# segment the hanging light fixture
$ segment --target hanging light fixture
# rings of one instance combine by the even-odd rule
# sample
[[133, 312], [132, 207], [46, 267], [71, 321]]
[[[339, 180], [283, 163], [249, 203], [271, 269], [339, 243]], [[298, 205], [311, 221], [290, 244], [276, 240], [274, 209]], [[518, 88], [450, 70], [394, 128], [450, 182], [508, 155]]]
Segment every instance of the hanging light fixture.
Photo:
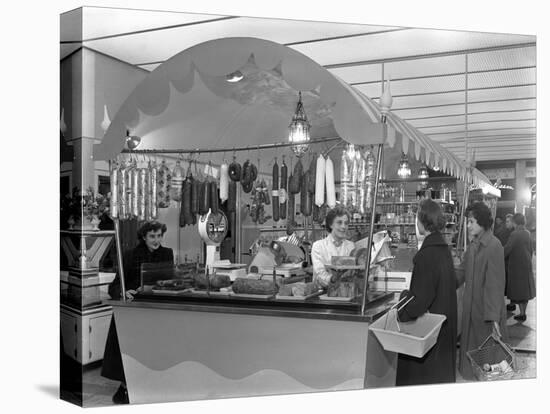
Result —
[[127, 130], [126, 133], [126, 143], [127, 147], [131, 150], [133, 150], [137, 148], [141, 142], [141, 137], [134, 135], [131, 136], [129, 130]]
[[235, 83], [241, 81], [244, 77], [243, 73], [240, 71], [238, 70], [226, 75], [226, 81], [230, 83]]
[[418, 178], [421, 179], [425, 180], [429, 178], [429, 176], [427, 168], [425, 165], [422, 165], [420, 169], [419, 168]]
[[303, 106], [301, 96], [301, 92], [299, 92], [299, 100], [297, 104], [296, 109], [291, 122], [288, 128], [289, 130], [289, 142], [293, 143], [295, 144], [290, 147], [297, 157], [302, 157], [309, 147], [310, 135], [309, 131], [311, 126], [308, 121]]
[[405, 179], [410, 177], [411, 175], [411, 169], [409, 163], [408, 158], [403, 152], [402, 155], [397, 173], [399, 177]]

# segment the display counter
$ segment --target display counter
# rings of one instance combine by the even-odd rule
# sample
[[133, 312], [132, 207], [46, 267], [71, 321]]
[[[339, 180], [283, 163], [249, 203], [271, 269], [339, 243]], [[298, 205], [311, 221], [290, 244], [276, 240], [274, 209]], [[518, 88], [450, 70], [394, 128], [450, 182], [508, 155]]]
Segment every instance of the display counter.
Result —
[[370, 323], [386, 311], [394, 295], [386, 293], [373, 293], [363, 315], [359, 311], [359, 303], [331, 304], [315, 298], [305, 303], [295, 303], [272, 300], [246, 300], [238, 298], [222, 298], [172, 297], [150, 294], [140, 294], [132, 302], [109, 301], [113, 308], [130, 403], [143, 403], [311, 392], [347, 390], [395, 385], [397, 355], [384, 350], [368, 328]]

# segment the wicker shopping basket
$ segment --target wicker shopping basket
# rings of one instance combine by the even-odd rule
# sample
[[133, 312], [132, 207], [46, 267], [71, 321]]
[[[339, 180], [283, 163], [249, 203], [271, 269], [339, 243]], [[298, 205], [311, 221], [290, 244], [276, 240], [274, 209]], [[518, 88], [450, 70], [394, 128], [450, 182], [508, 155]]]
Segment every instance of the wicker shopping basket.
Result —
[[[491, 334], [481, 345], [479, 348], [465, 352], [472, 366], [475, 377], [480, 381], [488, 381], [509, 379], [514, 375], [516, 367], [516, 360], [514, 351], [497, 336]], [[497, 364], [506, 367], [504, 370], [500, 369], [496, 369], [488, 370], [483, 368], [494, 366]]]

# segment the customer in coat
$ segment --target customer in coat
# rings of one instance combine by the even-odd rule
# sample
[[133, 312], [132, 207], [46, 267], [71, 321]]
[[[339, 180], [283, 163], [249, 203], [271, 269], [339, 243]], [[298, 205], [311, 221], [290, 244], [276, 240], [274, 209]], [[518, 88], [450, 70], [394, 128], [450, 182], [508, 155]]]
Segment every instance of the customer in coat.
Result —
[[520, 309], [520, 314], [513, 317], [520, 322], [526, 321], [526, 308], [529, 300], [535, 298], [535, 283], [532, 268], [532, 260], [533, 248], [530, 233], [525, 227], [525, 219], [524, 215], [520, 213], [516, 213], [513, 217], [514, 230], [511, 234], [507, 243], [504, 247], [504, 253], [507, 260], [507, 271], [506, 296], [509, 298], [514, 309], [517, 303]]
[[460, 283], [466, 283], [463, 296], [462, 329], [460, 340], [459, 363], [459, 370], [464, 379], [470, 380], [475, 379], [471, 364], [467, 356], [467, 352], [478, 348], [492, 334], [507, 341], [506, 318], [506, 312], [504, 296], [505, 283], [504, 250], [500, 242], [491, 232], [492, 219], [489, 207], [482, 202], [477, 202], [468, 208], [468, 217], [467, 228], [471, 241], [465, 253], [463, 261], [457, 269], [457, 277]]
[[439, 204], [430, 199], [426, 199], [420, 203], [417, 218], [417, 225], [420, 234], [425, 236], [423, 243], [413, 260], [414, 265], [411, 280], [410, 289], [406, 295], [413, 298], [399, 313], [400, 321], [408, 321], [418, 318], [427, 312], [446, 315], [446, 319], [443, 323], [436, 343], [422, 359], [402, 354], [398, 358], [396, 385], [413, 385], [455, 382], [457, 321], [456, 278], [451, 252], [441, 233], [446, 221]]
[[[138, 229], [138, 245], [132, 250], [130, 259], [125, 266], [125, 277], [126, 299], [130, 301], [139, 290], [140, 282], [141, 263], [173, 263], [173, 253], [172, 249], [164, 247], [160, 244], [167, 229], [166, 224], [154, 221], [152, 222], [147, 222]], [[108, 333], [105, 349], [101, 375], [112, 380], [119, 381], [121, 384], [112, 399], [115, 404], [128, 404], [129, 402], [125, 376], [122, 361], [116, 328], [115, 320], [113, 315]], [[119, 299], [121, 295], [120, 283], [118, 276], [109, 288], [109, 293], [113, 299]]]

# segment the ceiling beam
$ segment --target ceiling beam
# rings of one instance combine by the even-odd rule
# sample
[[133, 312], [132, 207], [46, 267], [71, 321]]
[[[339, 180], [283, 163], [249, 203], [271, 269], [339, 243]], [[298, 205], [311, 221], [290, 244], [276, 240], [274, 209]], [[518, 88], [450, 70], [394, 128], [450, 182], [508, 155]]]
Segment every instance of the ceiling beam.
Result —
[[[448, 90], [443, 91], [423, 92], [408, 94], [393, 94], [392, 97], [395, 98], [421, 96], [436, 95], [454, 93], [463, 93], [467, 91], [464, 87], [460, 89]], [[536, 83], [527, 83], [525, 84], [518, 84], [506, 85], [492, 86], [472, 88], [467, 89], [468, 92], [473, 91], [501, 89], [513, 88], [529, 86], [536, 86]], [[474, 103], [473, 101], [468, 103]]]
[[[510, 128], [494, 128], [482, 130], [471, 130], [468, 132], [475, 132], [496, 131], [505, 131], [517, 129], [522, 129], [520, 130], [529, 129], [536, 129], [536, 127], [526, 127], [514, 128], [508, 127]], [[425, 134], [429, 136], [436, 135], [441, 135], [459, 133], [463, 131], [451, 131], [453, 132], [447, 132], [431, 133], [427, 133]]]
[[[500, 122], [509, 122], [532, 121], [536, 121], [536, 118], [526, 118], [524, 119], [500, 119], [496, 120], [476, 121], [468, 121], [468, 125], [476, 124], [480, 124]], [[457, 126], [466, 125], [466, 124], [467, 123], [463, 122], [461, 123], [447, 124], [443, 124], [428, 126], [415, 126], [417, 129], [436, 128], [453, 126]]]
[[320, 38], [302, 41], [298, 41], [283, 44], [286, 46], [292, 46], [304, 44], [314, 43], [328, 41], [338, 40], [357, 37], [362, 37], [372, 35], [401, 31], [405, 30], [409, 30], [412, 28], [404, 27], [398, 27], [400, 28], [389, 29], [369, 32], [353, 34], [344, 35], [324, 38]]
[[[483, 115], [487, 114], [508, 113], [520, 112], [531, 111], [536, 111], [536, 109], [517, 109], [515, 110], [504, 110], [486, 111], [472, 112], [468, 112], [467, 115]], [[423, 117], [401, 118], [407, 121], [420, 120], [451, 117], [464, 116], [467, 114], [465, 113], [462, 114], [444, 115], [429, 116]]]
[[383, 63], [396, 62], [421, 59], [469, 54], [493, 51], [505, 50], [521, 48], [534, 47], [536, 46], [536, 42], [526, 42], [522, 43], [488, 47], [482, 48], [464, 49], [460, 50], [413, 55], [390, 58], [375, 59], [369, 60], [341, 63], [329, 64], [323, 66], [328, 69], [349, 67]]
[[[393, 108], [391, 110], [392, 112], [405, 110], [409, 110], [433, 108], [453, 106], [465, 106], [464, 102], [459, 103], [441, 104], [418, 106], [413, 107]], [[469, 102], [469, 105], [484, 103], [511, 102], [510, 101], [535, 100], [537, 97], [523, 97], [521, 98], [497, 99], [492, 100], [472, 101]], [[380, 98], [372, 98], [377, 102]]]
[[226, 16], [223, 17], [205, 20], [191, 22], [167, 26], [158, 27], [134, 31], [102, 36], [98, 37], [85, 39], [81, 40], [77, 40], [61, 41], [60, 44], [66, 44], [87, 42], [121, 37], [134, 35], [148, 33], [157, 31], [168, 30], [176, 28], [184, 27], [202, 24], [222, 21], [226, 20], [239, 18], [239, 16]]
[[[405, 77], [397, 78], [392, 78], [391, 81], [394, 82], [414, 80], [425, 79], [438, 78], [456, 76], [462, 76], [464, 75], [500, 72], [512, 71], [513, 70], [536, 69], [536, 65], [532, 65], [528, 66], [523, 66], [494, 69], [471, 71], [467, 73], [464, 71], [450, 73], [444, 74], [438, 74], [418, 76]], [[374, 84], [378, 84], [382, 81], [380, 79], [378, 80], [359, 82], [348, 83], [353, 86], [361, 85]]]

